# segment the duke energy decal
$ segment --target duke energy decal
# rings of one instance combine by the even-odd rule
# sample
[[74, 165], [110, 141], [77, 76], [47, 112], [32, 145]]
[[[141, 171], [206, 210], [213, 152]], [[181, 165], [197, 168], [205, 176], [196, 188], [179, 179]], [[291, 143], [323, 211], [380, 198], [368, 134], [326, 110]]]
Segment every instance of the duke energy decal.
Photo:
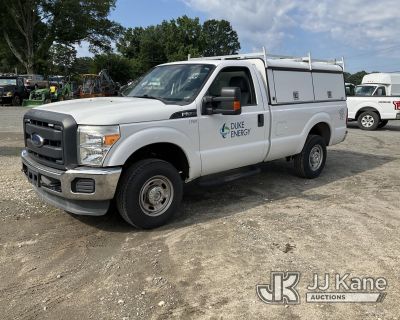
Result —
[[251, 130], [250, 128], [246, 128], [244, 121], [239, 121], [241, 122], [224, 123], [220, 129], [220, 133], [223, 139], [224, 138], [225, 139], [229, 137], [232, 138], [240, 137], [249, 135]]

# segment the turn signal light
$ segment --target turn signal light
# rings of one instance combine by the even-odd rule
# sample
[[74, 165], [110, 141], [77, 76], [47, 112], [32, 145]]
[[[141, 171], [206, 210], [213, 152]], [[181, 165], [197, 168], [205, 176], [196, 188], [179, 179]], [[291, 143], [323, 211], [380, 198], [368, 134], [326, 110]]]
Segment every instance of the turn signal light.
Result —
[[235, 100], [233, 104], [233, 107], [234, 111], [240, 110], [241, 106], [241, 104], [239, 100]]
[[112, 134], [114, 135], [110, 135], [104, 136], [104, 145], [110, 146], [114, 144], [115, 142], [119, 140], [120, 136], [119, 134]]

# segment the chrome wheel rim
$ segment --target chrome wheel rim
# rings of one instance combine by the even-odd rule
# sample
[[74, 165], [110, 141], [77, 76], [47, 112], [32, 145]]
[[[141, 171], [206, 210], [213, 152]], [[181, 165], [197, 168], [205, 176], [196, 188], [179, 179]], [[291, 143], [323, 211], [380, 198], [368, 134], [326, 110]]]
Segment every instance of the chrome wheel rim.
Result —
[[140, 191], [139, 198], [139, 203], [142, 210], [147, 216], [155, 217], [160, 215], [167, 211], [171, 204], [173, 199], [174, 193], [173, 185], [167, 177], [159, 175], [161, 176], [155, 176], [146, 181]]
[[319, 169], [321, 167], [323, 159], [323, 150], [321, 145], [315, 145], [311, 150], [309, 157], [309, 163], [311, 170], [315, 171]]
[[361, 119], [361, 123], [364, 127], [368, 128], [373, 126], [374, 122], [375, 122], [373, 117], [370, 115], [366, 115]]

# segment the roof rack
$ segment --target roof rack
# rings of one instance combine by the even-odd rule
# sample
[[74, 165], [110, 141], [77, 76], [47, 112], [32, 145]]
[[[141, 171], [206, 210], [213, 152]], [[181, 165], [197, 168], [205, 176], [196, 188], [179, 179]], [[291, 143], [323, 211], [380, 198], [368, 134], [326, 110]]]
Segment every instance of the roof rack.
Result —
[[259, 58], [263, 60], [267, 67], [268, 59], [281, 60], [293, 61], [298, 62], [308, 62], [310, 70], [312, 70], [312, 63], [316, 62], [337, 65], [341, 66], [344, 72], [345, 66], [344, 56], [339, 59], [315, 59], [311, 57], [311, 53], [309, 53], [305, 56], [298, 57], [281, 55], [267, 54], [265, 47], [263, 47], [263, 51], [254, 53], [243, 54], [229, 55], [208, 57], [204, 57], [192, 58], [190, 54], [188, 56], [188, 60], [239, 60], [246, 59]]

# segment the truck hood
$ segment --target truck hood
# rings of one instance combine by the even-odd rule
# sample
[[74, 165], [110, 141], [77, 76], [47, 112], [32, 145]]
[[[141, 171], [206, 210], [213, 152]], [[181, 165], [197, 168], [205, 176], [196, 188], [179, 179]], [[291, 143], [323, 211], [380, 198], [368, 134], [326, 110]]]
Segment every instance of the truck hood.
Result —
[[108, 125], [130, 123], [150, 121], [156, 121], [169, 119], [175, 112], [181, 111], [187, 108], [177, 105], [167, 105], [160, 101], [154, 99], [150, 99], [127, 97], [103, 97], [99, 98], [94, 98], [71, 100], [48, 104], [37, 107], [35, 109], [60, 113], [71, 115], [78, 124], [93, 125]]

